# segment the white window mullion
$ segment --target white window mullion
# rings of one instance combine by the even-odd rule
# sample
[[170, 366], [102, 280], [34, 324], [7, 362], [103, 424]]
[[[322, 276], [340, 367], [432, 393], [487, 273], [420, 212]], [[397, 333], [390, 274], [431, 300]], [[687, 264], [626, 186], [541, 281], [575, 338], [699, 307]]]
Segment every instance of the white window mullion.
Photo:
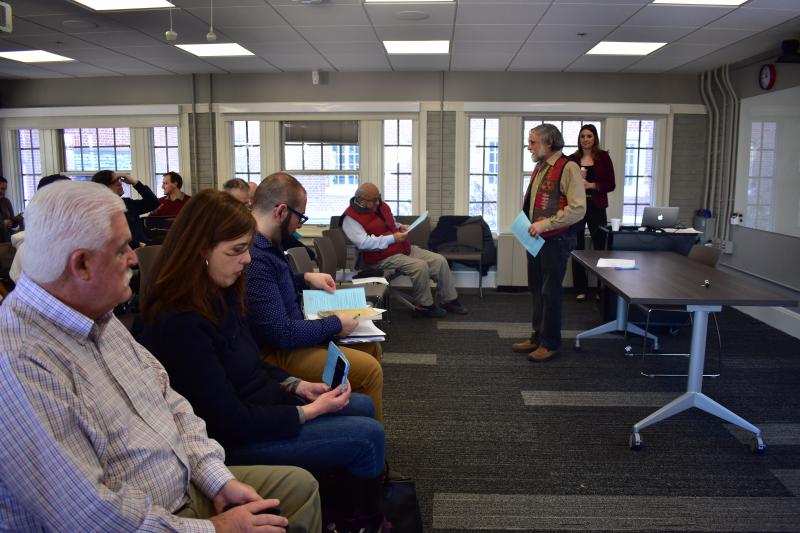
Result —
[[[153, 151], [153, 142], [151, 128], [131, 128], [131, 174], [155, 192], [158, 191], [158, 186], [154, 183]], [[132, 198], [141, 198], [132, 186], [130, 192]]]
[[63, 173], [65, 170], [63, 160], [63, 140], [61, 136], [61, 130], [53, 129], [40, 129], [39, 131], [41, 164], [42, 176]]
[[5, 176], [8, 181], [8, 188], [6, 194], [17, 212], [22, 211], [23, 201], [23, 192], [22, 175], [19, 158], [19, 145], [18, 130], [4, 127], [2, 139], [2, 152], [3, 156], [2, 160]]
[[499, 176], [498, 193], [498, 223], [497, 234], [507, 232], [511, 224], [519, 211], [518, 207], [522, 205], [522, 197], [520, 193], [522, 189], [521, 175], [518, 171], [522, 166], [521, 152], [517, 149], [519, 141], [519, 134], [522, 129], [522, 118], [518, 116], [502, 116], [500, 120], [499, 133], [499, 151], [498, 172]]
[[262, 179], [267, 176], [276, 172], [280, 172], [283, 168], [282, 151], [281, 125], [280, 121], [261, 121], [261, 157]]
[[379, 189], [383, 190], [383, 121], [379, 120], [361, 120], [359, 128], [360, 164], [359, 183], [371, 182], [375, 184]]
[[626, 132], [627, 120], [622, 117], [610, 117], [605, 120], [604, 134], [601, 138], [603, 146], [609, 153], [615, 172], [615, 181], [616, 187], [614, 191], [608, 194], [609, 205], [607, 210], [608, 218], [622, 218], [624, 191], [624, 180], [626, 149]]

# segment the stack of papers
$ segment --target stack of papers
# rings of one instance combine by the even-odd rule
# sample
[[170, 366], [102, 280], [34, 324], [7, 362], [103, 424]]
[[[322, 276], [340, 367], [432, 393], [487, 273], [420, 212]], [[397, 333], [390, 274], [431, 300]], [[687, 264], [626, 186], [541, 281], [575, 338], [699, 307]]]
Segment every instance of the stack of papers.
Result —
[[599, 268], [614, 268], [618, 270], [633, 269], [638, 269], [638, 268], [634, 259], [619, 259], [599, 258], [596, 266]]
[[358, 327], [348, 336], [338, 341], [343, 344], [348, 344], [366, 342], [384, 342], [386, 334], [372, 322], [380, 317], [384, 310], [371, 308], [367, 304], [363, 286], [351, 289], [339, 289], [332, 293], [320, 290], [303, 290], [303, 301], [304, 313], [308, 319], [318, 319], [323, 316], [329, 316], [338, 312], [350, 314], [358, 320]]
[[420, 215], [416, 220], [409, 225], [405, 233], [409, 233], [419, 226], [419, 224], [423, 222], [428, 216], [428, 211], [426, 211]]

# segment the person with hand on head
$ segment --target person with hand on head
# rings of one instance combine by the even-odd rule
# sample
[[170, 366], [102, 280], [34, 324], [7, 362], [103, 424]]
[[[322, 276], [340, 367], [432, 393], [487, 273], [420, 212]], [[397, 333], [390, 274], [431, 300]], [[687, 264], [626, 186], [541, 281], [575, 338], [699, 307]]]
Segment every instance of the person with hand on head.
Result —
[[[608, 199], [607, 194], [615, 189], [615, 179], [613, 165], [608, 152], [600, 149], [600, 143], [596, 127], [591, 124], [585, 124], [580, 129], [578, 142], [580, 147], [568, 158], [580, 165], [583, 186], [586, 194], [586, 214], [576, 225], [576, 234], [577, 242], [576, 249], [581, 250], [585, 249], [585, 228], [588, 226], [593, 245], [595, 250], [605, 250], [605, 233], [599, 229], [607, 224], [606, 208], [608, 207]], [[585, 301], [588, 288], [588, 283], [585, 268], [576, 261], [572, 261], [573, 282], [576, 293], [576, 301], [580, 303]]]
[[247, 181], [239, 178], [233, 178], [223, 183], [223, 191], [229, 194], [243, 204], [248, 205], [250, 201], [250, 187]]
[[138, 192], [142, 199], [122, 198], [126, 209], [125, 215], [131, 234], [130, 247], [135, 248], [146, 246], [148, 239], [144, 230], [144, 226], [140, 217], [152, 211], [158, 207], [158, 199], [149, 187], [130, 174], [116, 172], [109, 170], [101, 170], [93, 175], [92, 182], [98, 183], [111, 189], [117, 196], [122, 197], [124, 193], [123, 183], [128, 183]]
[[532, 297], [532, 332], [529, 339], [511, 345], [514, 351], [528, 354], [528, 359], [533, 362], [546, 361], [557, 355], [561, 342], [561, 330], [563, 289], [562, 284], [569, 255], [576, 245], [575, 229], [574, 224], [584, 216], [586, 201], [585, 190], [578, 165], [564, 156], [561, 151], [564, 145], [562, 133], [553, 125], [545, 123], [530, 130], [528, 148], [536, 165], [523, 201], [523, 211], [531, 221], [528, 232], [531, 236], [544, 238], [544, 243], [536, 256], [527, 253], [528, 284]]
[[[361, 253], [364, 263], [374, 268], [395, 270], [410, 277], [412, 281], [412, 298], [416, 306], [414, 316], [441, 318], [448, 313], [463, 315], [468, 313], [467, 309], [459, 302], [454, 280], [448, 262], [442, 255], [413, 245], [408, 241], [407, 226], [397, 224], [389, 205], [381, 201], [380, 192], [377, 186], [371, 183], [362, 183], [342, 216], [342, 230]], [[435, 305], [430, 286], [431, 279], [436, 279], [438, 286], [438, 296], [442, 306]]]
[[[257, 188], [252, 213], [256, 220], [257, 228], [251, 251], [253, 261], [248, 270], [247, 291], [248, 319], [251, 331], [268, 363], [283, 368], [293, 375], [307, 381], [317, 381], [322, 374], [327, 358], [327, 346], [330, 341], [349, 336], [358, 324], [356, 319], [344, 313], [316, 320], [305, 320], [297, 294], [303, 289], [316, 289], [335, 292], [335, 282], [329, 274], [312, 272], [292, 274], [283, 246], [294, 232], [308, 219], [305, 213], [307, 198], [305, 189], [294, 177], [284, 173], [276, 173], [264, 178]], [[380, 362], [382, 351], [380, 343], [371, 342], [340, 347], [350, 362], [350, 380], [355, 392], [362, 392], [371, 398], [375, 406], [377, 420], [382, 421], [383, 374]]]
[[6, 196], [8, 182], [6, 178], [0, 176], [0, 242], [8, 242], [13, 229], [20, 227], [23, 222], [23, 217], [21, 213], [15, 215], [13, 206], [10, 201]]
[[[221, 191], [203, 190], [178, 215], [164, 242], [153, 269], [154, 290], [147, 293], [142, 305], [144, 326], [137, 339], [164, 364], [175, 390], [189, 400], [198, 415], [206, 421], [209, 435], [225, 446], [228, 464], [289, 464], [315, 471], [343, 467], [354, 477], [370, 487], [364, 493], [380, 495], [377, 484], [384, 468], [384, 430], [373, 417], [376, 409], [368, 396], [352, 392], [347, 382], [332, 389], [317, 379], [304, 381], [262, 361], [259, 349], [246, 323], [244, 271], [251, 260], [250, 250], [256, 223], [247, 207]], [[377, 513], [377, 499], [363, 506]]]
[[[302, 468], [269, 466], [225, 467], [223, 447], [207, 436], [204, 422], [195, 414], [189, 402], [171, 388], [167, 372], [154, 356], [138, 343], [112, 312], [113, 307], [129, 298], [131, 269], [136, 263], [122, 200], [106, 187], [93, 183], [60, 181], [38, 191], [28, 208], [23, 276], [0, 308], [0, 484], [4, 526], [15, 531], [162, 531], [237, 532], [275, 531], [320, 532], [321, 517], [317, 482]], [[279, 505], [284, 516], [259, 513]]]
[[176, 216], [182, 208], [189, 200], [191, 196], [182, 192], [183, 180], [181, 176], [176, 172], [170, 171], [162, 175], [162, 189], [165, 196], [159, 199], [159, 204], [158, 208], [151, 212], [150, 215], [161, 216]]

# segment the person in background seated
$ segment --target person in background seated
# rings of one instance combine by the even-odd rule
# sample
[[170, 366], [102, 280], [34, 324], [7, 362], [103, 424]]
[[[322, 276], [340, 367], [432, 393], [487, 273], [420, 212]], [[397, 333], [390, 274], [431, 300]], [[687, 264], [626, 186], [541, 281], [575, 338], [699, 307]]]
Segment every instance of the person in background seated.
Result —
[[532, 332], [529, 339], [513, 344], [512, 349], [517, 352], [528, 353], [528, 359], [533, 362], [545, 361], [557, 355], [561, 342], [561, 328], [563, 297], [562, 285], [569, 256], [576, 244], [574, 224], [584, 216], [586, 199], [579, 166], [561, 153], [564, 143], [562, 134], [554, 125], [545, 123], [530, 130], [528, 148], [536, 165], [523, 201], [523, 211], [531, 221], [528, 232], [532, 237], [543, 237], [544, 243], [537, 255], [527, 254], [528, 282], [532, 297]]
[[[136, 260], [122, 200], [106, 188], [93, 183], [59, 181], [39, 191], [30, 203], [22, 278], [0, 308], [0, 493], [3, 529], [18, 531], [262, 531], [267, 524], [293, 531], [319, 533], [321, 521], [317, 483], [306, 471], [293, 467], [225, 467], [223, 447], [206, 435], [205, 425], [186, 400], [171, 388], [166, 372], [156, 358], [138, 344], [110, 310], [130, 297], [129, 279]], [[258, 513], [280, 505], [282, 516]]]
[[[9, 274], [12, 280], [16, 283], [22, 272], [22, 259], [24, 251], [24, 231], [21, 231], [12, 236], [12, 244], [16, 250]], [[70, 178], [63, 175], [56, 174], [41, 178], [37, 186], [37, 192], [45, 186], [60, 180], [70, 180]]]
[[23, 217], [21, 213], [15, 215], [13, 206], [10, 201], [6, 196], [8, 184], [6, 178], [0, 176], [0, 242], [8, 242], [13, 229], [20, 227], [23, 221]]
[[[298, 299], [298, 291], [310, 288], [333, 292], [336, 284], [330, 275], [323, 273], [292, 274], [283, 246], [295, 230], [299, 229], [307, 218], [304, 213], [307, 202], [306, 189], [293, 177], [284, 173], [276, 173], [265, 178], [257, 188], [252, 213], [257, 223], [257, 231], [251, 250], [253, 261], [248, 270], [247, 291], [248, 320], [252, 334], [261, 349], [265, 361], [307, 381], [317, 381], [322, 374], [327, 357], [327, 345], [332, 340], [348, 336], [357, 327], [358, 321], [345, 313], [316, 320], [305, 320]], [[382, 420], [383, 373], [380, 362], [382, 351], [380, 343], [373, 342], [340, 347], [350, 362], [350, 380], [354, 391], [366, 393], [374, 402], [377, 420]]]
[[239, 201], [246, 205], [249, 205], [250, 189], [248, 182], [238, 178], [233, 178], [223, 183], [223, 191], [231, 195]]
[[159, 204], [158, 208], [151, 212], [150, 215], [161, 216], [176, 216], [191, 197], [181, 191], [183, 180], [179, 173], [170, 171], [162, 175], [162, 189], [165, 196], [159, 199]]
[[343, 467], [353, 476], [371, 485], [373, 512], [377, 513], [379, 477], [384, 468], [384, 430], [374, 418], [374, 406], [368, 396], [351, 392], [347, 383], [332, 390], [322, 382], [301, 380], [261, 360], [258, 347], [249, 330], [245, 317], [243, 273], [250, 261], [250, 248], [256, 223], [248, 208], [223, 192], [205, 190], [198, 193], [177, 218], [164, 243], [153, 270], [154, 290], [149, 292], [143, 305], [144, 329], [139, 339], [164, 365], [176, 390], [188, 399], [198, 415], [206, 421], [209, 435], [225, 446], [228, 464], [291, 464], [315, 471]]
[[126, 209], [125, 215], [131, 234], [130, 246], [135, 249], [146, 245], [148, 241], [145, 233], [143, 224], [140, 217], [152, 211], [158, 207], [158, 199], [149, 187], [141, 182], [136, 178], [128, 174], [118, 173], [108, 170], [101, 170], [92, 176], [92, 182], [107, 186], [118, 196], [124, 195], [123, 183], [129, 183], [140, 195], [141, 199], [122, 198]]
[[[362, 254], [363, 262], [375, 268], [395, 270], [411, 278], [413, 289], [412, 298], [416, 306], [414, 316], [433, 317], [442, 317], [449, 313], [464, 315], [469, 311], [459, 302], [454, 280], [446, 259], [441, 255], [410, 244], [405, 225], [398, 225], [388, 204], [381, 201], [380, 192], [377, 186], [371, 183], [364, 183], [359, 186], [343, 216], [342, 229], [350, 240]], [[435, 305], [432, 294], [430, 284], [432, 278], [437, 281], [439, 298], [441, 307]]]
[[249, 181], [248, 184], [249, 189], [248, 202], [248, 206], [251, 210], [254, 200], [255, 194], [258, 184], [252, 181]]
[[[615, 178], [613, 164], [607, 151], [601, 150], [599, 144], [599, 138], [595, 126], [591, 124], [585, 124], [580, 129], [578, 142], [580, 147], [568, 158], [579, 164], [586, 196], [586, 215], [576, 224], [577, 250], [585, 250], [585, 228], [588, 226], [595, 251], [605, 249], [605, 233], [599, 229], [607, 224], [606, 209], [608, 205], [607, 193], [612, 192], [615, 188]], [[576, 293], [576, 301], [580, 303], [585, 301], [588, 288], [588, 283], [585, 269], [576, 261], [572, 261], [573, 282]]]

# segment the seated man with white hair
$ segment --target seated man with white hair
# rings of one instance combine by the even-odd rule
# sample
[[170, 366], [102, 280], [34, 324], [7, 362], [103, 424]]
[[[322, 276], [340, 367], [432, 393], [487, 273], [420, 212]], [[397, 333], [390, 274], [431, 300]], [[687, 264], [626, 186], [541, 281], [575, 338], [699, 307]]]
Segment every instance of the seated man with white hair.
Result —
[[[28, 207], [23, 276], [0, 308], [0, 497], [0, 529], [20, 531], [282, 531], [321, 531], [321, 520], [316, 481], [306, 471], [291, 467], [225, 467], [223, 448], [207, 436], [204, 422], [195, 415], [189, 403], [172, 389], [163, 366], [132, 337], [110, 310], [130, 297], [129, 279], [137, 258], [128, 244], [131, 238], [123, 201], [108, 188], [94, 183], [59, 181], [38, 192]], [[280, 516], [267, 513], [280, 504]]]

